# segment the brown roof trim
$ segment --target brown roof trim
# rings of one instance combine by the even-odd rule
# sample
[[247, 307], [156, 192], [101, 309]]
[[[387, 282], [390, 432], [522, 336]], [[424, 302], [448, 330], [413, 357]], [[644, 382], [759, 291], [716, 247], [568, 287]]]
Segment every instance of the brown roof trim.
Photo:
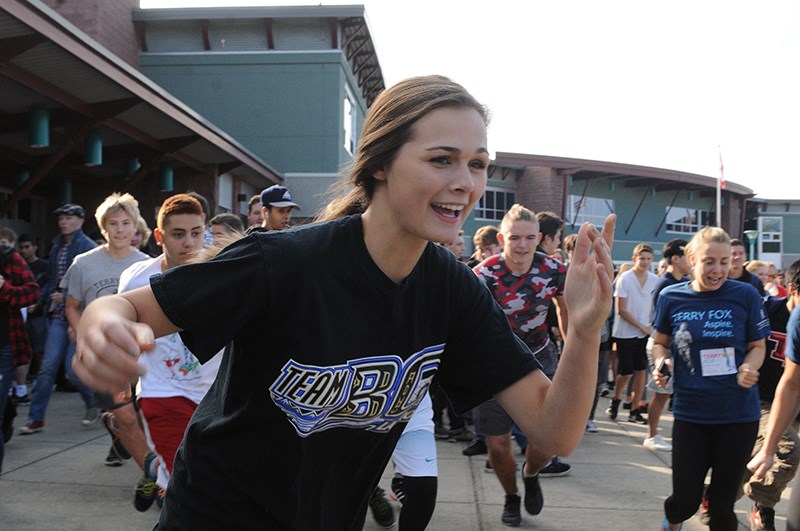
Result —
[[[674, 170], [637, 165], [573, 158], [503, 152], [497, 152], [493, 164], [503, 167], [510, 167], [516, 169], [523, 167], [548, 167], [560, 170], [565, 174], [577, 173], [583, 171], [602, 172], [618, 176], [640, 177], [657, 179], [690, 185], [711, 188], [716, 188], [716, 178], [707, 176]], [[748, 197], [753, 197], [756, 193], [751, 189], [728, 180], [726, 184], [726, 192]]]

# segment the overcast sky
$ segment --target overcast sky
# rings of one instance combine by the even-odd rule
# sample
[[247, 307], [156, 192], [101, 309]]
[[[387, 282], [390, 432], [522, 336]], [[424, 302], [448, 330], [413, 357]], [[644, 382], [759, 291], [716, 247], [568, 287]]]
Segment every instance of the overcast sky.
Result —
[[[759, 2], [704, 0], [700, 1], [494, 0], [394, 0], [326, 1], [321, 4], [364, 4], [387, 87], [407, 76], [438, 73], [459, 81], [491, 109], [493, 117], [489, 132], [490, 150], [633, 163], [718, 177], [720, 147], [727, 180], [752, 188], [762, 198], [800, 198], [800, 168], [795, 161], [800, 133], [800, 2], [766, 0]], [[140, 0], [142, 7], [320, 4], [302, 1]]]

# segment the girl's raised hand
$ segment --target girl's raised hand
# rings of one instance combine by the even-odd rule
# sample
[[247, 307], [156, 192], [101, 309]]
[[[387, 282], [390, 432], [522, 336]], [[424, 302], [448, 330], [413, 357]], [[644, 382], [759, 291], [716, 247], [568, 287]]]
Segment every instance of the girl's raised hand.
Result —
[[613, 213], [605, 219], [602, 233], [592, 225], [585, 222], [579, 229], [574, 253], [568, 269], [565, 290], [565, 296], [569, 317], [569, 331], [582, 335], [599, 333], [599, 329], [607, 318], [611, 309], [612, 293], [613, 263], [611, 257], [611, 249], [613, 245], [616, 217]]

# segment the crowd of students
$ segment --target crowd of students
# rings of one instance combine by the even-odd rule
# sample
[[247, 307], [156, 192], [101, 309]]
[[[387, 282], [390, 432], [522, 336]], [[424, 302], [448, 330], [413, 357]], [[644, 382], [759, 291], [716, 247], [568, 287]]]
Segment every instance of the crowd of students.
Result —
[[[800, 403], [797, 361], [800, 319], [793, 310], [800, 300], [800, 263], [787, 269], [785, 287], [770, 275], [768, 264], [746, 263], [742, 244], [717, 228], [703, 228], [689, 242], [674, 239], [664, 247], [664, 273], [652, 274], [654, 248], [644, 243], [635, 247], [630, 268], [615, 277], [611, 256], [615, 216], [597, 228], [587, 223], [562, 243], [565, 222], [552, 212], [535, 213], [521, 205], [511, 206], [498, 227], [484, 226], [473, 237], [474, 254], [465, 259], [462, 224], [484, 191], [489, 161], [486, 143], [487, 110], [462, 87], [439, 75], [407, 79], [381, 93], [368, 111], [356, 158], [345, 173], [337, 196], [315, 222], [289, 229], [292, 211], [300, 208], [286, 187], [270, 186], [249, 202], [246, 222], [229, 213], [211, 217], [201, 195], [177, 194], [163, 201], [152, 235], [160, 254], [149, 257], [148, 228], [130, 194], [111, 194], [94, 213], [103, 238], [98, 244], [83, 234], [84, 208], [68, 203], [55, 211], [60, 231], [51, 248], [47, 267], [12, 250], [17, 235], [0, 228], [6, 347], [0, 349], [0, 407], [11, 391], [17, 405], [26, 404], [24, 386], [11, 388], [14, 370], [40, 355], [23, 436], [44, 431], [47, 405], [60, 365], [83, 399], [85, 426], [101, 418], [112, 439], [105, 463], [115, 467], [131, 457], [143, 471], [133, 495], [137, 510], [162, 506], [158, 529], [361, 529], [369, 507], [380, 525], [393, 526], [396, 519], [377, 480], [389, 462], [394, 463], [391, 493], [401, 503], [400, 530], [425, 529], [434, 513], [437, 488], [436, 437], [475, 441], [463, 451], [467, 455], [488, 454], [487, 471], [494, 472], [506, 495], [500, 520], [511, 527], [522, 524], [521, 507], [532, 516], [544, 510], [540, 477], [568, 475], [572, 467], [558, 458], [575, 450], [585, 432], [596, 433], [595, 410], [610, 371], [613, 394], [607, 416], [616, 421], [629, 384], [629, 422], [649, 424], [645, 448], [673, 453], [673, 493], [665, 500], [662, 529], [677, 530], [701, 505], [712, 530], [735, 530], [734, 501], [744, 493], [755, 501], [750, 517], [752, 529], [773, 530], [773, 508], [798, 465], [797, 426], [789, 427]], [[658, 431], [659, 417], [671, 396], [675, 421], [670, 444]], [[512, 439], [524, 453], [519, 492]], [[266, 453], [283, 457], [277, 461], [245, 459]], [[30, 339], [23, 329], [21, 308], [27, 308]]]

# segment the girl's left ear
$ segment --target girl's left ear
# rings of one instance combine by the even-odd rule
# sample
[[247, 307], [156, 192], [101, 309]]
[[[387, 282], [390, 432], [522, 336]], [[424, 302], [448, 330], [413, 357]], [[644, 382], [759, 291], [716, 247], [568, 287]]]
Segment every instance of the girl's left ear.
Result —
[[382, 168], [377, 170], [371, 174], [373, 178], [379, 181], [385, 181], [386, 179], [386, 170]]

